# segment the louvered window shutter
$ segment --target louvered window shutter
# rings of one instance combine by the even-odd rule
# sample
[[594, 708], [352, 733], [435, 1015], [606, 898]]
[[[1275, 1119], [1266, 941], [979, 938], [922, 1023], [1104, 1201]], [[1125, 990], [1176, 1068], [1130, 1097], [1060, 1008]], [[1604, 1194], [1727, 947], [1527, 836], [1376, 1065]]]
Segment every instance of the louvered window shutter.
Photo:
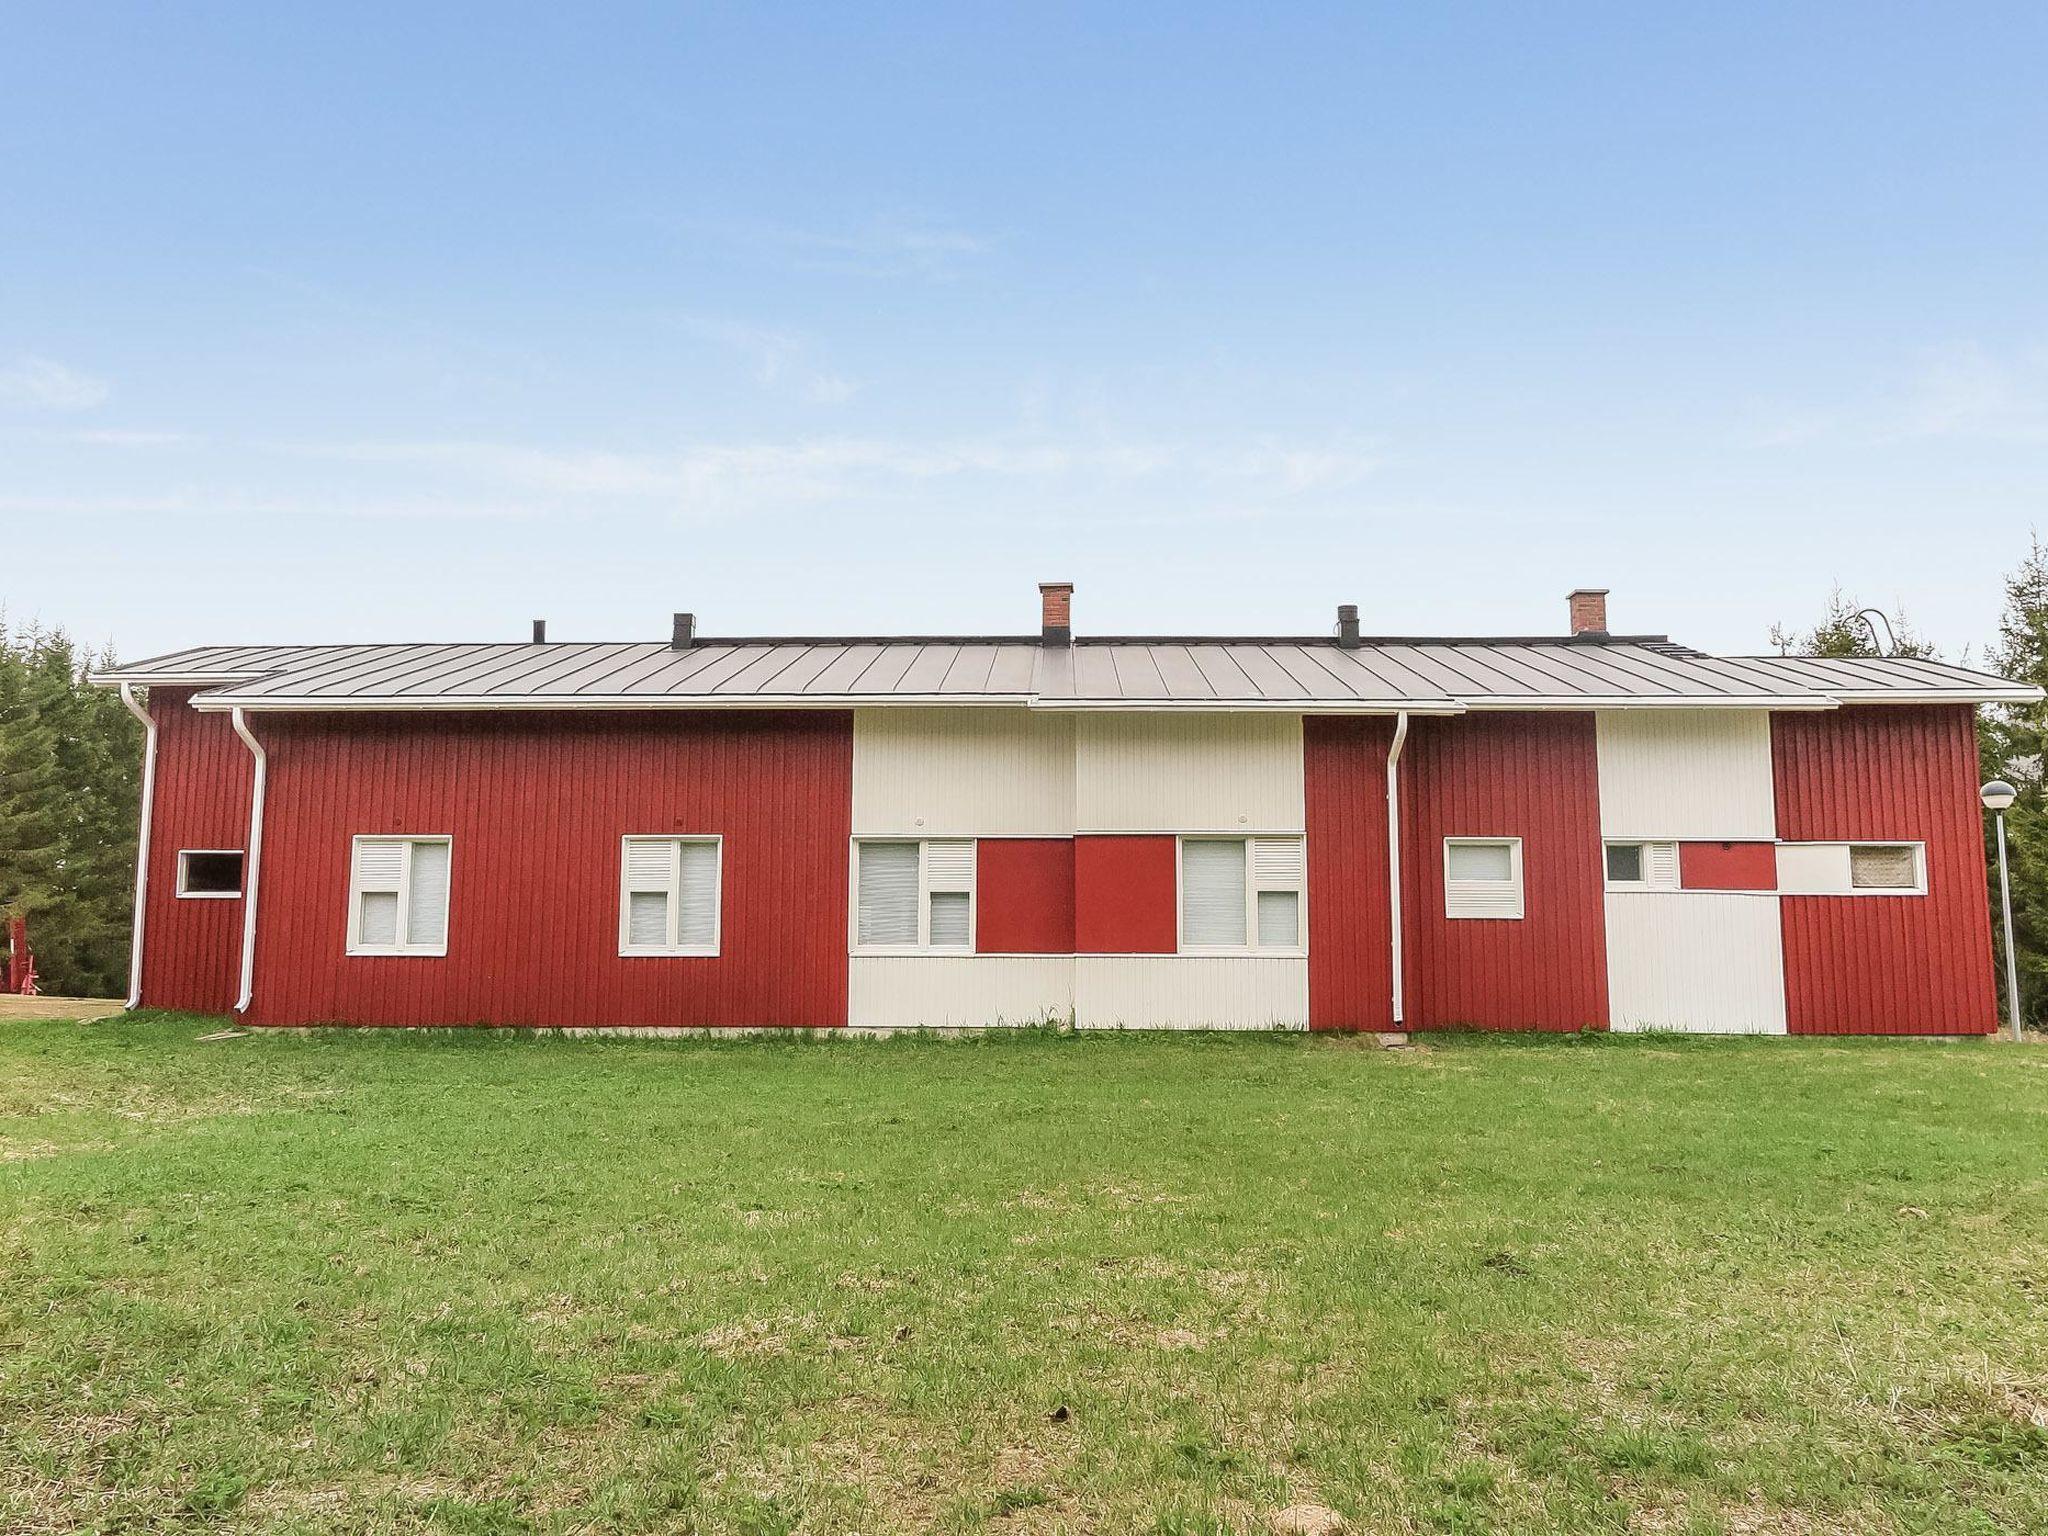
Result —
[[1515, 845], [1508, 840], [1446, 842], [1445, 887], [1446, 916], [1466, 918], [1520, 918], [1523, 914], [1522, 890]]
[[976, 842], [971, 839], [930, 840], [925, 846], [925, 877], [929, 908], [928, 944], [934, 948], [965, 949], [971, 941], [971, 908], [976, 860]]
[[857, 908], [857, 935], [863, 945], [914, 945], [918, 942], [919, 846], [916, 842], [866, 842], [859, 844]]
[[677, 943], [684, 947], [711, 949], [717, 941], [717, 922], [720, 849], [717, 844], [704, 841], [685, 842], [679, 847], [679, 901]]
[[411, 843], [408, 870], [406, 944], [424, 947], [439, 947], [445, 944], [448, 912], [450, 851], [448, 842], [421, 842]]
[[1253, 874], [1256, 893], [1256, 941], [1261, 948], [1294, 948], [1300, 945], [1300, 893], [1304, 877], [1304, 850], [1301, 838], [1264, 838], [1253, 843]]
[[1676, 890], [1679, 886], [1678, 844], [1666, 841], [1643, 844], [1643, 878], [1648, 887], [1660, 890]]
[[1246, 942], [1246, 846], [1243, 840], [1192, 839], [1182, 842], [1182, 945], [1190, 948], [1243, 946]]
[[358, 904], [357, 943], [363, 947], [388, 947], [397, 945], [399, 896], [404, 869], [404, 844], [399, 840], [358, 840], [355, 845], [355, 884]]
[[673, 839], [637, 838], [627, 840], [624, 846], [626, 901], [626, 947], [662, 949], [670, 945], [670, 913], [675, 881], [676, 844]]

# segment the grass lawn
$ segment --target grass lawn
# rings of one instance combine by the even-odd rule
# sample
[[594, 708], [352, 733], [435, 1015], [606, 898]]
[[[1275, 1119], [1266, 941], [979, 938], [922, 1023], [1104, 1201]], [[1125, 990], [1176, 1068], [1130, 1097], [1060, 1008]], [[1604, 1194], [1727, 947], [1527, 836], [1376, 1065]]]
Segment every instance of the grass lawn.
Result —
[[1301, 1037], [1016, 1037], [978, 1041], [582, 1041], [456, 1032], [196, 1040], [219, 1022], [159, 1015], [104, 1023], [0, 1022], [0, 1530], [1213, 1532], [1260, 1529], [1283, 1505], [1330, 1505], [1357, 1531], [2011, 1531], [2048, 1527], [2048, 1051], [1990, 1043], [1446, 1039], [1409, 1051]]

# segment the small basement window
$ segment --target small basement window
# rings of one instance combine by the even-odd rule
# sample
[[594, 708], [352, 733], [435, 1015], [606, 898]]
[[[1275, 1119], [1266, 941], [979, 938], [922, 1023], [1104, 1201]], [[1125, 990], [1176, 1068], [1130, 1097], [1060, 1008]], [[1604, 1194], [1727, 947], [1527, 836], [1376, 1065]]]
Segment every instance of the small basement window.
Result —
[[1863, 844], [1850, 847], [1850, 881], [1852, 889], [1889, 890], [1917, 890], [1920, 884], [1918, 848], [1912, 844], [1889, 845]]
[[1446, 838], [1445, 843], [1445, 913], [1448, 918], [1520, 920], [1524, 915], [1522, 868], [1522, 846], [1520, 838]]
[[244, 853], [238, 850], [180, 850], [178, 857], [177, 895], [181, 897], [233, 898], [242, 895]]

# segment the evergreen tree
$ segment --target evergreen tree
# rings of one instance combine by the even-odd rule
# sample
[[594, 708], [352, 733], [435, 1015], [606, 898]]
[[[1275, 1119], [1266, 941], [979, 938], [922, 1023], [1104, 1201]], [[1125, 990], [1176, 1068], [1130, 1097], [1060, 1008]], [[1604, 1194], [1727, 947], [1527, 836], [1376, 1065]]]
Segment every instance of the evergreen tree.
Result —
[[[2026, 1023], [2039, 1028], [2048, 1016], [2048, 783], [2044, 783], [2044, 739], [2048, 739], [2048, 704], [1991, 706], [1980, 714], [1978, 735], [1982, 776], [2006, 778], [2020, 793], [2006, 816], [2016, 950], [2020, 973], [2022, 1014]], [[2006, 678], [2048, 689], [2048, 553], [2036, 534], [2019, 566], [2007, 577], [1998, 637], [1988, 656], [1991, 670]], [[1994, 911], [1997, 903], [1995, 847], [1987, 844]]]
[[62, 632], [0, 630], [0, 915], [25, 914], [44, 992], [78, 995], [118, 995], [125, 990], [139, 783], [140, 731], [115, 694], [85, 684], [85, 667]]
[[[1770, 641], [1783, 654], [1819, 657], [1874, 657], [1880, 653], [1860, 612], [1867, 606], [1846, 595], [1838, 585], [1831, 592], [1826, 616], [1816, 627], [1803, 633], [1791, 632], [1782, 623], [1772, 626]], [[1895, 609], [1889, 618], [1894, 648], [1891, 654], [1909, 657], [1932, 657], [1937, 654], [1933, 645], [1917, 633], [1902, 609]]]

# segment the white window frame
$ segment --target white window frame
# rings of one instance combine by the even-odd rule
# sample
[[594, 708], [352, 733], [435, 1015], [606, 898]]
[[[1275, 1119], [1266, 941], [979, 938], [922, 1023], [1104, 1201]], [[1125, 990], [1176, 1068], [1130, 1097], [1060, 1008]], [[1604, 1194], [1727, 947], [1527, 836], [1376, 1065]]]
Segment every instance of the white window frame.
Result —
[[[1858, 897], [1925, 897], [1928, 892], [1926, 842], [1909, 839], [1854, 839], [1845, 841], [1849, 863], [1849, 894]], [[1854, 880], [1854, 853], [1858, 848], [1875, 849], [1905, 848], [1911, 852], [1914, 868], [1914, 880], [1910, 886], [1857, 886]]]
[[[850, 954], [864, 956], [928, 955], [938, 957], [969, 957], [977, 954], [979, 901], [978, 872], [980, 838], [972, 836], [932, 837], [913, 835], [862, 834], [851, 839], [849, 859], [849, 882], [848, 941]], [[910, 944], [893, 945], [862, 943], [859, 936], [860, 846], [871, 843], [882, 844], [916, 843], [918, 850], [917, 904], [917, 942]], [[974, 845], [975, 873], [965, 893], [969, 900], [967, 942], [963, 945], [933, 946], [930, 941], [930, 899], [934, 892], [930, 871], [930, 844], [934, 842], [964, 842]], [[937, 887], [938, 894], [959, 894], [954, 886]]]
[[[1604, 839], [1602, 845], [1602, 873], [1605, 890], [1618, 892], [1675, 891], [1681, 888], [1678, 864], [1678, 839], [1616, 837]], [[1641, 878], [1632, 881], [1615, 879], [1607, 874], [1606, 859], [1608, 850], [1617, 846], [1641, 848]], [[1651, 850], [1660, 848], [1668, 850], [1665, 878], [1657, 879], [1656, 857]]]
[[[1442, 864], [1445, 916], [1448, 920], [1473, 921], [1519, 921], [1525, 919], [1526, 909], [1522, 837], [1498, 835], [1494, 836], [1452, 836], [1443, 838]], [[1452, 848], [1460, 846], [1479, 846], [1496, 847], [1506, 845], [1510, 856], [1510, 883], [1514, 897], [1513, 911], [1461, 912], [1454, 905], [1450, 867]]]
[[[723, 897], [723, 834], [629, 833], [621, 835], [619, 847], [619, 956], [625, 958], [717, 957], [721, 953]], [[675, 882], [668, 912], [668, 931], [672, 939], [678, 930], [681, 917], [680, 847], [684, 845], [711, 846], [714, 850], [713, 930], [709, 944], [633, 945], [630, 941], [630, 898], [634, 891], [628, 886], [628, 845], [635, 842], [663, 842], [675, 845], [671, 850], [671, 865]]]
[[[453, 924], [453, 834], [394, 833], [356, 834], [351, 838], [348, 880], [347, 955], [357, 956], [446, 957], [447, 935]], [[360, 939], [361, 898], [364, 893], [358, 884], [358, 859], [362, 842], [402, 842], [405, 847], [397, 891], [398, 901], [395, 928], [399, 941], [391, 945], [364, 945]], [[403, 939], [409, 928], [409, 910], [413, 846], [424, 843], [438, 843], [448, 846], [448, 874], [447, 913], [442, 942], [437, 945], [410, 944]]]
[[[176, 868], [176, 896], [181, 899], [242, 899], [247, 882], [247, 862], [245, 849], [195, 849], [178, 849]], [[187, 859], [193, 855], [233, 855], [243, 860], [242, 877], [235, 891], [199, 891], [188, 889]]]
[[[1304, 832], [1274, 832], [1244, 833], [1185, 833], [1176, 836], [1176, 886], [1175, 890], [1176, 954], [1203, 956], [1257, 955], [1275, 957], [1306, 957], [1308, 932], [1307, 865], [1308, 851]], [[1244, 845], [1246, 942], [1238, 945], [1190, 945], [1185, 938], [1184, 849], [1189, 842], [1237, 842]], [[1257, 902], [1260, 892], [1294, 892], [1297, 902], [1297, 942], [1293, 945], [1261, 946], [1258, 941]], [[1261, 885], [1257, 877], [1252, 844], [1261, 841], [1289, 841], [1300, 847], [1300, 883], [1293, 885]]]

